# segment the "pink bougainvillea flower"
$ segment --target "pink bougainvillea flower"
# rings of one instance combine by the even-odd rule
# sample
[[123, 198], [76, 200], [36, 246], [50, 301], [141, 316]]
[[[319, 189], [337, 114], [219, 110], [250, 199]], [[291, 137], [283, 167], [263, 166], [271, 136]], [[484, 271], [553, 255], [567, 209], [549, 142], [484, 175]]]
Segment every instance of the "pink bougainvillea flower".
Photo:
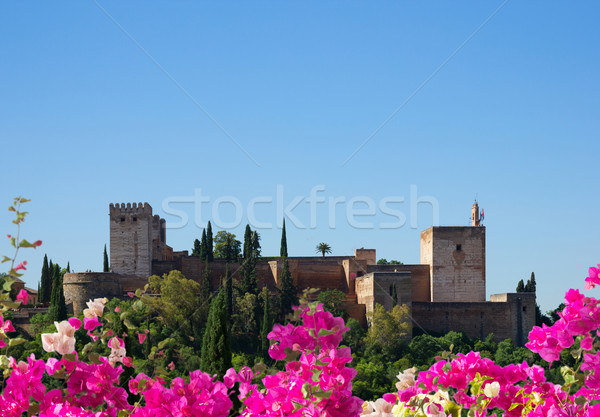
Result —
[[167, 366], [171, 372], [172, 371], [175, 369], [175, 365], [173, 361], [171, 361]]
[[131, 298], [133, 298], [135, 295], [135, 293], [133, 292], [127, 292], [127, 295]]
[[84, 316], [84, 328], [87, 330], [91, 331], [95, 329], [97, 327], [101, 326], [101, 323], [99, 321], [97, 316], [94, 316], [90, 318]]
[[119, 306], [118, 306], [116, 307], [115, 307], [114, 311], [115, 313], [119, 313], [121, 310]]
[[15, 271], [22, 270], [26, 270], [27, 261], [24, 261], [18, 265], [14, 268]]
[[0, 316], [0, 332], [5, 334], [8, 332], [14, 332], [15, 330], [10, 320], [6, 320], [6, 322], [1, 314]]
[[589, 275], [585, 280], [585, 289], [588, 290], [593, 288], [597, 285], [600, 285], [600, 264], [598, 264], [597, 267], [590, 267], [589, 270], [588, 275]]
[[139, 333], [138, 335], [138, 339], [140, 344], [143, 344], [147, 336], [146, 334]]
[[26, 290], [25, 289], [21, 289], [18, 294], [16, 298], [22, 302], [22, 304], [27, 304], [28, 298], [28, 294]]
[[76, 330], [78, 330], [81, 326], [82, 323], [81, 320], [75, 317], [72, 317], [68, 319], [68, 323]]
[[123, 358], [122, 363], [127, 367], [132, 367], [133, 365], [133, 359], [131, 357], [127, 357], [127, 356]]
[[42, 245], [42, 241], [40, 240], [38, 240], [34, 242], [33, 241], [32, 245], [34, 248], [34, 249]]

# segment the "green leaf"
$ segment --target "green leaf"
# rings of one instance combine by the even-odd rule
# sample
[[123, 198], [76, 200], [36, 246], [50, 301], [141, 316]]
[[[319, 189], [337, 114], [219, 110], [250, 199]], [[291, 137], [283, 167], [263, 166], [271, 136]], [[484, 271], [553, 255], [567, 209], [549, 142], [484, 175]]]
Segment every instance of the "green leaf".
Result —
[[123, 323], [129, 330], [134, 329], [138, 326], [136, 326], [128, 320], [130, 319], [125, 319], [123, 322]]
[[34, 247], [34, 245], [30, 243], [30, 242], [23, 238], [19, 244], [20, 247], [25, 248], [30, 248]]
[[83, 357], [85, 355], [92, 350], [93, 346], [93, 344], [91, 343], [87, 343], [82, 350], [81, 354], [82, 354]]
[[89, 361], [95, 364], [99, 364], [101, 363], [100, 359], [100, 355], [96, 352], [91, 352], [88, 356]]
[[15, 339], [10, 339], [8, 346], [9, 344], [9, 348], [10, 347], [16, 346], [26, 342], [26, 340], [22, 338], [13, 338]]
[[63, 359], [72, 362], [76, 362], [77, 360], [77, 355], [74, 353], [69, 353], [71, 354], [67, 354], [63, 355]]
[[2, 263], [8, 262], [13, 260], [11, 259], [13, 258], [11, 258], [7, 256], [3, 256], [3, 258], [1, 262]]
[[6, 279], [5, 277], [5, 281], [3, 285], [3, 290], [7, 292], [10, 292], [12, 287], [12, 284], [16, 281], [12, 279], [7, 277]]

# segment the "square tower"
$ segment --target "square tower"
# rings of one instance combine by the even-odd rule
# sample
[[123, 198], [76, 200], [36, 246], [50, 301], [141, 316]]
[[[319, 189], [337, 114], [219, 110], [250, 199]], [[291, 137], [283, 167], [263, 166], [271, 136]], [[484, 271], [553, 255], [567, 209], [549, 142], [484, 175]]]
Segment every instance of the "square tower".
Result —
[[464, 227], [430, 227], [421, 233], [421, 264], [426, 264], [430, 266], [430, 286], [431, 302], [482, 302], [486, 300], [485, 271], [485, 226], [466, 226]]
[[109, 207], [110, 225], [110, 264], [112, 272], [146, 278], [151, 275], [152, 261], [152, 227], [153, 223], [152, 208], [148, 203], [128, 203], [114, 204], [110, 203]]

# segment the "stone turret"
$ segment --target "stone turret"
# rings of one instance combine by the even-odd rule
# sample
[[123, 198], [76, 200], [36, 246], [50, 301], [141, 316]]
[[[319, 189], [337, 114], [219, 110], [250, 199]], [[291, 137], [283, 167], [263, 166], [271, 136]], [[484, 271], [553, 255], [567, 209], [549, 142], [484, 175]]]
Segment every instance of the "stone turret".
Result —
[[480, 216], [479, 207], [477, 201], [473, 204], [472, 209], [472, 219], [471, 217], [472, 222], [471, 225], [474, 226], [480, 226]]

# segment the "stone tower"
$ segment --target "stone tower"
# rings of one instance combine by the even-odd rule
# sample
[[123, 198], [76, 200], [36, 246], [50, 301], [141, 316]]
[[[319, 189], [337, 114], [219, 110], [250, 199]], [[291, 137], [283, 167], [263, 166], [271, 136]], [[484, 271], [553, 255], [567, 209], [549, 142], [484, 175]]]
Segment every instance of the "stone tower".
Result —
[[476, 200], [472, 207], [472, 214], [471, 218], [472, 222], [471, 226], [480, 226], [480, 216], [479, 207], [477, 202]]
[[484, 226], [480, 226], [478, 203], [474, 203], [472, 210], [472, 226], [456, 227], [430, 227], [421, 233], [421, 264], [426, 264], [430, 266], [430, 292], [431, 302], [484, 302], [486, 298], [486, 267], [485, 238], [486, 230]]
[[152, 265], [152, 249], [153, 222], [152, 207], [147, 203], [128, 203], [114, 204], [109, 205], [110, 227], [110, 264], [112, 272], [124, 275], [131, 275], [146, 278], [151, 275]]

